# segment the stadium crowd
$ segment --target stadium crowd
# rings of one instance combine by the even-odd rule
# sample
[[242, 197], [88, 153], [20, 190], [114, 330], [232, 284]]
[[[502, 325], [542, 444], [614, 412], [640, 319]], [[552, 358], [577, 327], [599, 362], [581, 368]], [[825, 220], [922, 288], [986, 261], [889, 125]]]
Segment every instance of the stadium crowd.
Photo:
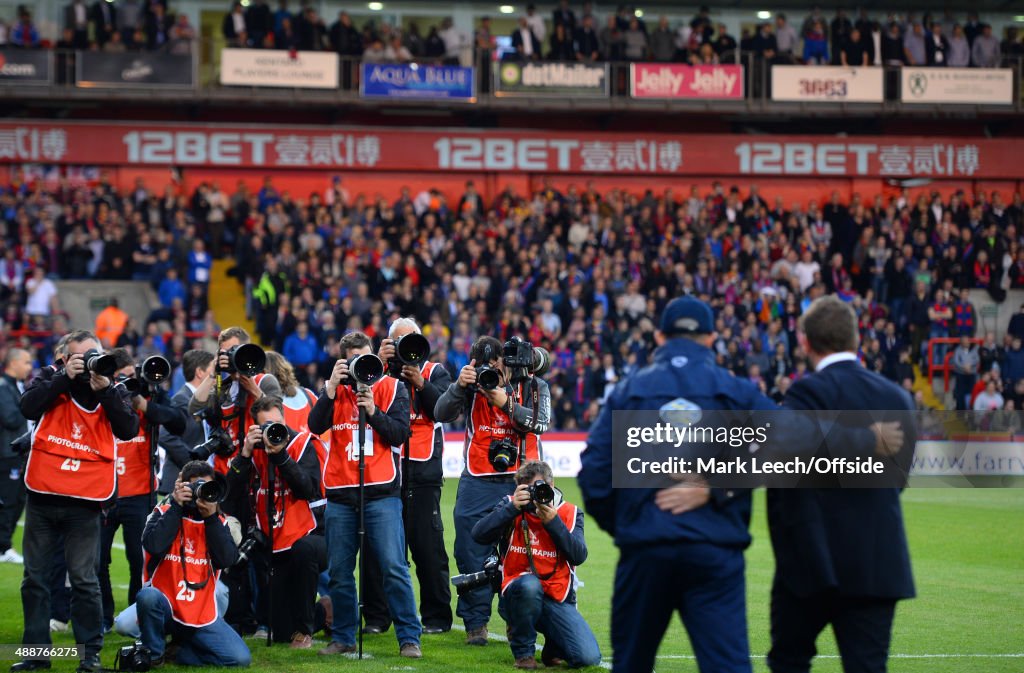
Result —
[[213, 258], [231, 255], [260, 338], [294, 364], [300, 383], [317, 390], [337, 360], [340, 336], [362, 330], [378, 344], [395, 318], [408, 315], [420, 322], [437, 358], [454, 376], [469, 360], [469, 346], [482, 334], [504, 340], [516, 334], [553, 352], [551, 382], [553, 426], [565, 430], [589, 427], [613, 382], [647, 362], [654, 348], [655, 318], [669, 299], [687, 293], [707, 300], [717, 312], [718, 362], [779, 398], [807, 369], [796, 335], [796, 318], [814, 297], [834, 292], [856, 309], [863, 335], [861, 356], [866, 365], [909, 387], [913, 381], [912, 363], [923, 364], [928, 338], [968, 336], [984, 343], [964, 345], [976, 357], [954, 357], [960, 402], [991, 384], [1008, 404], [1019, 405], [1024, 397], [1024, 314], [1014, 319], [1007, 334], [985, 332], [970, 297], [1003, 301], [1007, 288], [1024, 288], [1021, 194], [956, 193], [944, 201], [939, 193], [843, 200], [838, 192], [825, 201], [787, 204], [752, 185], [743, 190], [716, 182], [709, 193], [699, 191], [632, 194], [615, 188], [601, 193], [589, 183], [560, 190], [547, 177], [533, 194], [519, 194], [510, 186], [488, 201], [470, 181], [456, 200], [435, 189], [403, 190], [396, 200], [347, 192], [339, 176], [304, 200], [277, 188], [270, 176], [256, 192], [240, 181], [230, 194], [218, 183], [201, 183], [190, 195], [171, 185], [155, 192], [140, 179], [133, 190], [119, 192], [102, 176], [95, 185], [50, 190], [15, 179], [0, 195], [4, 250], [0, 264], [0, 287], [5, 335], [35, 353], [37, 365], [48, 362], [52, 339], [68, 330], [52, 278], [148, 279], [163, 305], [142, 322], [123, 314], [100, 333], [106, 342], [132, 349], [136, 356], [162, 352], [177, 366], [190, 347], [213, 351], [218, 329], [206, 296]]

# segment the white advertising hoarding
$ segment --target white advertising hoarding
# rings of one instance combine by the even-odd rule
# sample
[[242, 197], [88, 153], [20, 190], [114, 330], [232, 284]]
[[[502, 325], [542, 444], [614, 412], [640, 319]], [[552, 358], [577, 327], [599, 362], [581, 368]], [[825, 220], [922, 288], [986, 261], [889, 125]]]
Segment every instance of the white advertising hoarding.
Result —
[[931, 68], [905, 67], [901, 70], [902, 85], [901, 90], [901, 100], [905, 103], [945, 103], [979, 105], [1011, 105], [1013, 101], [1013, 72], [1010, 68], [1000, 69], [966, 68]]
[[225, 85], [267, 87], [337, 89], [339, 64], [337, 53], [331, 52], [318, 52], [246, 49], [224, 49], [221, 53], [220, 84]]
[[776, 101], [799, 102], [830, 102], [881, 103], [883, 99], [883, 69], [876, 67], [809, 66], [776, 66], [771, 69], [772, 99]]

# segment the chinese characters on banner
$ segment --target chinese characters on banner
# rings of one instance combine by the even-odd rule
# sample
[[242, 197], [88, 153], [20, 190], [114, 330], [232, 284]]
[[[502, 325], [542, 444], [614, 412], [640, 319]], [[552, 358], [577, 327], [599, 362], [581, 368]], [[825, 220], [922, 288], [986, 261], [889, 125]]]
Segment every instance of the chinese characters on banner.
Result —
[[0, 122], [0, 163], [21, 163], [120, 166], [177, 166], [439, 172], [466, 171], [569, 174], [854, 177], [966, 179], [1024, 179], [1024, 140], [853, 137], [645, 134], [524, 132], [497, 129], [484, 132], [379, 128], [275, 127], [160, 124], [143, 125], [30, 122]]

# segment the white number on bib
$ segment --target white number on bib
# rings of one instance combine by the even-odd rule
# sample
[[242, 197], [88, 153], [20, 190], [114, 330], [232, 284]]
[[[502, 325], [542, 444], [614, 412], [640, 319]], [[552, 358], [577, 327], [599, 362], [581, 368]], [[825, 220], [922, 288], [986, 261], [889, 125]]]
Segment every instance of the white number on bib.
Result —
[[67, 458], [62, 462], [60, 470], [65, 471], [69, 471], [76, 472], [80, 470], [81, 461], [76, 459]]
[[180, 601], [190, 602], [194, 601], [195, 594], [194, 590], [189, 589], [185, 580], [180, 580], [178, 583], [179, 590], [176, 599]]
[[126, 466], [124, 457], [117, 457], [117, 463], [116, 470], [117, 474], [123, 476], [126, 472]]
[[[349, 461], [359, 461], [359, 447], [357, 433], [353, 431], [352, 439], [345, 449]], [[368, 458], [374, 456], [374, 443], [372, 429], [367, 425], [365, 433], [364, 455]]]

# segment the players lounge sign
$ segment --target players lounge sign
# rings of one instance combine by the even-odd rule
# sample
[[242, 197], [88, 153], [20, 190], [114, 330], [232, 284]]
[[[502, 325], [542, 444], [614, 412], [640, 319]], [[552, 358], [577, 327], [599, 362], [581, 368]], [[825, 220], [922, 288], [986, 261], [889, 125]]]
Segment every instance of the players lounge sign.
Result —
[[341, 127], [189, 124], [128, 124], [0, 120], [0, 163], [19, 164], [34, 163], [85, 166], [152, 166], [347, 170], [440, 173], [456, 172], [479, 173], [523, 172], [577, 175], [598, 174], [625, 176], [728, 176], [926, 178], [941, 180], [1024, 178], [1024, 140], [861, 136], [852, 137], [568, 132]]
[[609, 93], [607, 64], [592, 64], [586, 63], [502, 62], [495, 65], [496, 96], [580, 96], [607, 97]]

